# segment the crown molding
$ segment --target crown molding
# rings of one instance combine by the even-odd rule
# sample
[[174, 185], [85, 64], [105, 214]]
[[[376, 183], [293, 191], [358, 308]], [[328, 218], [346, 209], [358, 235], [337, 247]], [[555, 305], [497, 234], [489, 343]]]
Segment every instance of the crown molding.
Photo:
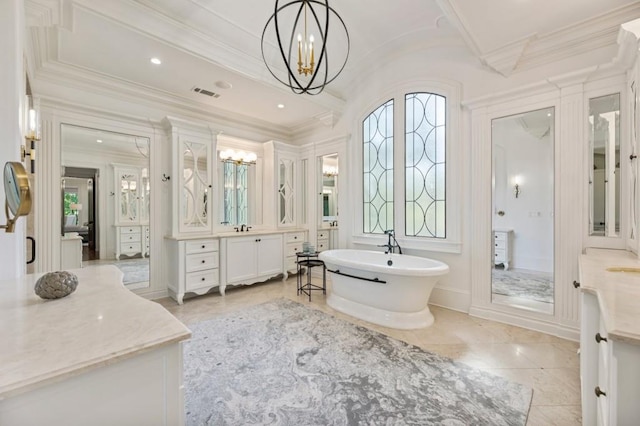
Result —
[[[167, 15], [154, 6], [153, 2], [129, 0], [74, 0], [73, 6], [110, 20], [130, 30], [135, 31], [199, 58], [267, 85], [283, 92], [289, 93], [289, 89], [274, 79], [266, 68], [261, 57], [255, 57], [220, 41], [187, 23]], [[344, 110], [346, 102], [328, 91], [324, 91], [313, 97], [313, 101], [322, 107], [340, 112]]]
[[543, 35], [539, 35], [526, 49], [516, 71], [522, 71], [561, 60], [565, 60], [569, 58], [597, 50], [597, 49], [616, 45], [620, 25], [634, 18], [640, 17], [640, 2], [637, 2], [615, 9], [610, 12]]
[[59, 0], [27, 0], [24, 2], [25, 12], [25, 19], [27, 27], [36, 27], [71, 26], [73, 22], [69, 1]]
[[149, 87], [59, 62], [45, 64], [37, 70], [35, 76], [36, 88], [43, 89], [38, 86], [49, 84], [100, 95], [117, 100], [148, 107], [156, 110], [171, 111], [171, 114], [180, 114], [200, 120], [216, 122], [217, 127], [238, 129], [287, 140], [292, 136], [289, 129], [242, 115], [233, 113], [169, 93], [160, 91]]
[[617, 41], [619, 46], [618, 53], [613, 63], [617, 63], [625, 70], [632, 68], [638, 55], [638, 51], [640, 50], [640, 18], [621, 25], [618, 34]]
[[506, 77], [509, 77], [516, 68], [525, 50], [530, 43], [535, 40], [537, 34], [533, 34], [504, 46], [501, 48], [488, 53], [480, 57], [481, 61], [494, 70]]

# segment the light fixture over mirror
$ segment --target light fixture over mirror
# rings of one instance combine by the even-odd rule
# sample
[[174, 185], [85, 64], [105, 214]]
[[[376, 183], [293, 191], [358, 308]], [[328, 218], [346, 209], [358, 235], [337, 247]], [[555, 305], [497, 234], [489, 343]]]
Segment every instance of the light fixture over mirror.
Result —
[[257, 161], [257, 156], [254, 152], [236, 151], [232, 149], [227, 149], [220, 151], [219, 156], [222, 162], [229, 163], [234, 163], [238, 165], [255, 165]]
[[[344, 69], [349, 55], [350, 45], [349, 33], [343, 20], [329, 4], [328, 0], [297, 0], [286, 2], [276, 1], [273, 13], [265, 25], [261, 40], [261, 47], [263, 59], [270, 73], [279, 81], [290, 88], [294, 93], [316, 95], [323, 91], [326, 85], [333, 81]], [[331, 20], [331, 36], [329, 34]]]

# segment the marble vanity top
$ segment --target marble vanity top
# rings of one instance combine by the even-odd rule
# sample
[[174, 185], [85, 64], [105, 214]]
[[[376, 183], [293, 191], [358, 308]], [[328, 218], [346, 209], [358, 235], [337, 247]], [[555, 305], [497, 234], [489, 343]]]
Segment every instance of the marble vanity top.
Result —
[[157, 303], [145, 299], [126, 289], [122, 283], [122, 272], [113, 265], [103, 265], [69, 270], [78, 276], [79, 283], [75, 292], [65, 298], [54, 300], [44, 300], [34, 294], [33, 287], [41, 274], [30, 275], [14, 280], [0, 281], [0, 382], [0, 400], [51, 383], [91, 370], [140, 353], [189, 338], [191, 333], [183, 324]]
[[632, 253], [620, 250], [588, 249], [587, 254], [581, 255], [579, 260], [580, 270], [580, 288], [584, 291], [590, 292], [597, 295], [600, 310], [608, 336], [615, 340], [620, 340], [640, 345], [640, 272], [627, 272], [636, 268], [640, 268], [640, 260]]
[[166, 236], [167, 239], [180, 240], [189, 240], [213, 238], [225, 238], [240, 237], [275, 234], [280, 234], [294, 232], [305, 232], [308, 230], [301, 228], [293, 228], [291, 229], [252, 229], [248, 231], [238, 232], [234, 231], [213, 233], [214, 234], [198, 234], [175, 237], [171, 236]]

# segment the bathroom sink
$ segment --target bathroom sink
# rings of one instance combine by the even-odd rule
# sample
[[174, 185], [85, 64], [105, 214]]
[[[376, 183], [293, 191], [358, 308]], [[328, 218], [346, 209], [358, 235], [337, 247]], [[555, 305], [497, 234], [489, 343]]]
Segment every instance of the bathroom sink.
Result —
[[606, 269], [609, 272], [625, 272], [636, 273], [640, 273], [640, 268], [630, 267], [610, 267]]

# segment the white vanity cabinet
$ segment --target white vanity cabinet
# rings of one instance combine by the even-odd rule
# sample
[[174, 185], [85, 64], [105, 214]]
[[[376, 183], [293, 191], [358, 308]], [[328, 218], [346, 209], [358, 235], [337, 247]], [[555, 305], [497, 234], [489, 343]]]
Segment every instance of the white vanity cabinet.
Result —
[[611, 266], [623, 267], [640, 264], [637, 259], [623, 260], [602, 258], [603, 253], [596, 255], [582, 256], [580, 262], [581, 310], [580, 354], [580, 366], [583, 425], [636, 425], [640, 416], [640, 405], [637, 400], [640, 395], [640, 317], [637, 307], [640, 302], [640, 277], [625, 272], [610, 272], [605, 269]]
[[316, 251], [321, 252], [329, 249], [330, 247], [330, 234], [329, 230], [323, 229], [317, 231], [316, 250]]
[[505, 270], [508, 270], [512, 259], [512, 248], [513, 230], [507, 229], [493, 229], [493, 243], [494, 265], [498, 265], [503, 264]]
[[264, 281], [275, 276], [284, 273], [283, 240], [283, 233], [275, 234], [252, 234], [245, 236], [230, 237], [221, 239], [222, 249], [221, 261], [222, 265], [220, 294], [224, 294], [226, 285], [246, 285]]
[[201, 295], [206, 293], [211, 289], [218, 286], [220, 282], [219, 273], [219, 240], [212, 238], [204, 238], [201, 239], [169, 240], [169, 259], [177, 260], [177, 266], [169, 266], [169, 293], [181, 305], [185, 294], [191, 292]]
[[286, 272], [290, 272], [293, 273], [297, 271], [297, 257], [296, 253], [304, 251], [302, 246], [304, 241], [306, 241], [306, 237], [307, 233], [304, 231], [297, 231], [295, 232], [289, 232], [285, 233], [285, 268]]

